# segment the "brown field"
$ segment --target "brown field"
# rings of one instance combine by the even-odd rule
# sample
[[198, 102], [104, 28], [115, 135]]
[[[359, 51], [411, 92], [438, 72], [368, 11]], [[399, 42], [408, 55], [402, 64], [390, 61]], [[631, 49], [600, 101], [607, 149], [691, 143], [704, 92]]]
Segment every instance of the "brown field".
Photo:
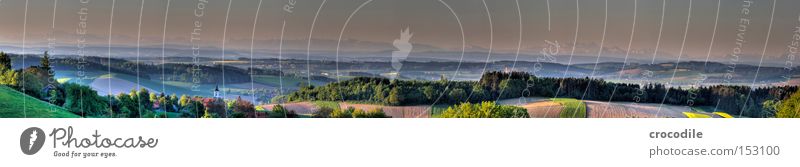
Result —
[[665, 105], [661, 106], [661, 111], [658, 112], [659, 104], [647, 103], [617, 102], [613, 102], [609, 103], [605, 102], [584, 100], [587, 106], [587, 117], [592, 118], [668, 118], [687, 118], [682, 112], [688, 111], [692, 111], [691, 108], [684, 106]]
[[426, 105], [418, 106], [388, 106], [369, 104], [353, 104], [345, 102], [344, 103], [340, 103], [340, 107], [343, 109], [350, 107], [367, 111], [378, 108], [382, 108], [385, 114], [394, 118], [430, 118], [430, 106]]
[[[661, 106], [661, 111], [658, 111], [659, 104], [649, 103], [615, 102], [608, 103], [601, 101], [597, 101], [583, 100], [587, 107], [587, 118], [687, 118], [682, 112], [693, 111], [690, 107], [670, 105], [666, 105]], [[387, 106], [371, 104], [356, 104], [344, 102], [339, 104], [340, 108], [343, 109], [350, 107], [367, 111], [372, 109], [381, 108], [389, 116], [393, 118], [429, 118], [431, 114], [430, 111], [430, 106], [426, 105], [410, 106]], [[558, 103], [553, 102], [544, 98], [530, 98], [522, 100], [530, 102], [526, 104], [518, 104], [520, 99], [512, 99], [497, 101], [501, 104], [518, 106], [526, 109], [531, 118], [559, 118], [563, 106]], [[313, 102], [296, 102], [281, 104], [288, 110], [292, 110], [301, 115], [311, 115], [319, 109]], [[262, 106], [268, 110], [272, 110], [275, 104], [270, 104]]]
[[540, 101], [536, 102], [530, 103], [523, 105], [518, 106], [524, 108], [525, 108], [531, 118], [558, 118], [560, 117], [560, 113], [563, 108], [564, 107], [560, 104], [555, 102], [549, 101]]
[[[587, 107], [587, 117], [590, 118], [686, 118], [683, 112], [692, 110], [691, 108], [684, 106], [665, 105], [661, 106], [661, 111], [658, 112], [659, 104], [645, 103], [617, 102], [612, 102], [610, 103], [598, 101], [583, 100]], [[513, 104], [518, 100], [514, 99], [514, 101], [506, 101], [506, 104], [510, 104], [525, 108], [528, 112], [531, 118], [559, 118], [560, 111], [564, 108], [560, 104], [544, 99], [535, 100], [529, 103], [520, 105], [518, 104]]]

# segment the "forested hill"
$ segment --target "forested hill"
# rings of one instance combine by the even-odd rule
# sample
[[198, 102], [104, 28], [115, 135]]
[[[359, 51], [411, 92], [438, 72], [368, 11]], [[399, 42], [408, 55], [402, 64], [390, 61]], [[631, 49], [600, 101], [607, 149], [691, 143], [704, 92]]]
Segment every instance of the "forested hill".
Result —
[[401, 80], [391, 80], [383, 78], [365, 77], [358, 77], [350, 80], [332, 83], [318, 87], [310, 86], [301, 88], [297, 91], [277, 98], [286, 98], [279, 100], [294, 101], [311, 101], [316, 100], [337, 101], [341, 100], [374, 103], [389, 105], [419, 105], [442, 104], [455, 104], [467, 101], [476, 102], [523, 97], [563, 97], [590, 100], [635, 102], [648, 103], [660, 103], [676, 105], [716, 106], [719, 100], [718, 109], [733, 114], [754, 117], [773, 117], [775, 112], [762, 109], [764, 101], [785, 99], [793, 92], [797, 91], [797, 86], [792, 86], [761, 88], [753, 90], [747, 86], [714, 86], [689, 89], [675, 88], [669, 88], [662, 84], [652, 83], [641, 86], [637, 84], [627, 84], [607, 82], [601, 79], [579, 78], [567, 78], [563, 79], [543, 77], [538, 77], [522, 72], [505, 73], [501, 72], [486, 72], [479, 81], [449, 81], [444, 79], [439, 81]]
[[[202, 84], [216, 84], [221, 83], [224, 77], [226, 83], [248, 83], [251, 79], [250, 74], [259, 75], [282, 75], [281, 71], [266, 69], [244, 69], [231, 66], [224, 66], [220, 65], [212, 66], [181, 63], [154, 64], [140, 63], [122, 59], [101, 57], [94, 57], [88, 56], [81, 58], [66, 58], [52, 59], [53, 65], [53, 69], [59, 71], [75, 71], [79, 70], [99, 72], [109, 72], [119, 74], [125, 74], [138, 77], [144, 79], [158, 79], [166, 81], [191, 82], [194, 77]], [[39, 62], [41, 58], [37, 56], [26, 56], [25, 60], [26, 64], [35, 64]], [[11, 55], [11, 59], [16, 61], [12, 64], [22, 66], [22, 60], [19, 55]], [[166, 77], [160, 77], [163, 71]], [[222, 73], [224, 67], [225, 74]]]

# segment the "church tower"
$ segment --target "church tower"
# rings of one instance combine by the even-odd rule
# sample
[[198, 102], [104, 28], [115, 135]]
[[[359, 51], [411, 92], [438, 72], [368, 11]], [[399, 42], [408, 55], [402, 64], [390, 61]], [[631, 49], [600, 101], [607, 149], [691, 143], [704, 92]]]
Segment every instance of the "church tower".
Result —
[[218, 85], [216, 85], [216, 86], [213, 93], [214, 98], [221, 98], [220, 95], [220, 91]]

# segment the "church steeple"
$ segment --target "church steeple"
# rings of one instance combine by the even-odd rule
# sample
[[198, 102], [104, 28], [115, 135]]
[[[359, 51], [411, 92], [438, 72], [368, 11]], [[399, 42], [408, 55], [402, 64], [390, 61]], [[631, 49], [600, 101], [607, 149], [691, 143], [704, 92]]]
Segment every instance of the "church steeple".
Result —
[[219, 90], [220, 92], [218, 85], [216, 85], [213, 93], [214, 94], [214, 98], [220, 98], [220, 95]]

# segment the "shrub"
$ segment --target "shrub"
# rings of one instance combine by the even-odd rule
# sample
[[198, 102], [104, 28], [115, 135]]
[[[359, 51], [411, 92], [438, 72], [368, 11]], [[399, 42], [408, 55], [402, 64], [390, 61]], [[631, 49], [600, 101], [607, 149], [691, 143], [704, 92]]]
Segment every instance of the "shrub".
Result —
[[323, 106], [319, 108], [319, 110], [313, 113], [313, 117], [316, 118], [330, 118], [332, 114], [335, 111], [333, 110], [335, 109]]
[[355, 109], [351, 107], [344, 110], [338, 109], [334, 109], [332, 113], [330, 114], [330, 118], [353, 118], [353, 116], [352, 114]]
[[474, 104], [468, 102], [450, 107], [440, 115], [440, 117], [447, 118], [528, 118], [529, 116], [527, 112], [524, 108], [513, 106], [498, 105], [493, 102], [485, 102]]
[[375, 108], [377, 109], [374, 109], [367, 111], [366, 112], [360, 109], [355, 110], [352, 115], [354, 119], [355, 118], [391, 118], [391, 117], [386, 115], [384, 111], [380, 108]]
[[69, 84], [64, 84], [66, 94], [64, 108], [68, 109], [69, 111], [78, 115], [85, 116], [105, 116], [108, 112], [108, 103], [107, 99], [102, 97], [98, 96], [96, 91], [92, 90], [90, 87], [71, 83], [67, 83]]
[[777, 109], [776, 116], [776, 117], [781, 118], [800, 118], [800, 91], [798, 91], [794, 93], [789, 97], [781, 102]]

